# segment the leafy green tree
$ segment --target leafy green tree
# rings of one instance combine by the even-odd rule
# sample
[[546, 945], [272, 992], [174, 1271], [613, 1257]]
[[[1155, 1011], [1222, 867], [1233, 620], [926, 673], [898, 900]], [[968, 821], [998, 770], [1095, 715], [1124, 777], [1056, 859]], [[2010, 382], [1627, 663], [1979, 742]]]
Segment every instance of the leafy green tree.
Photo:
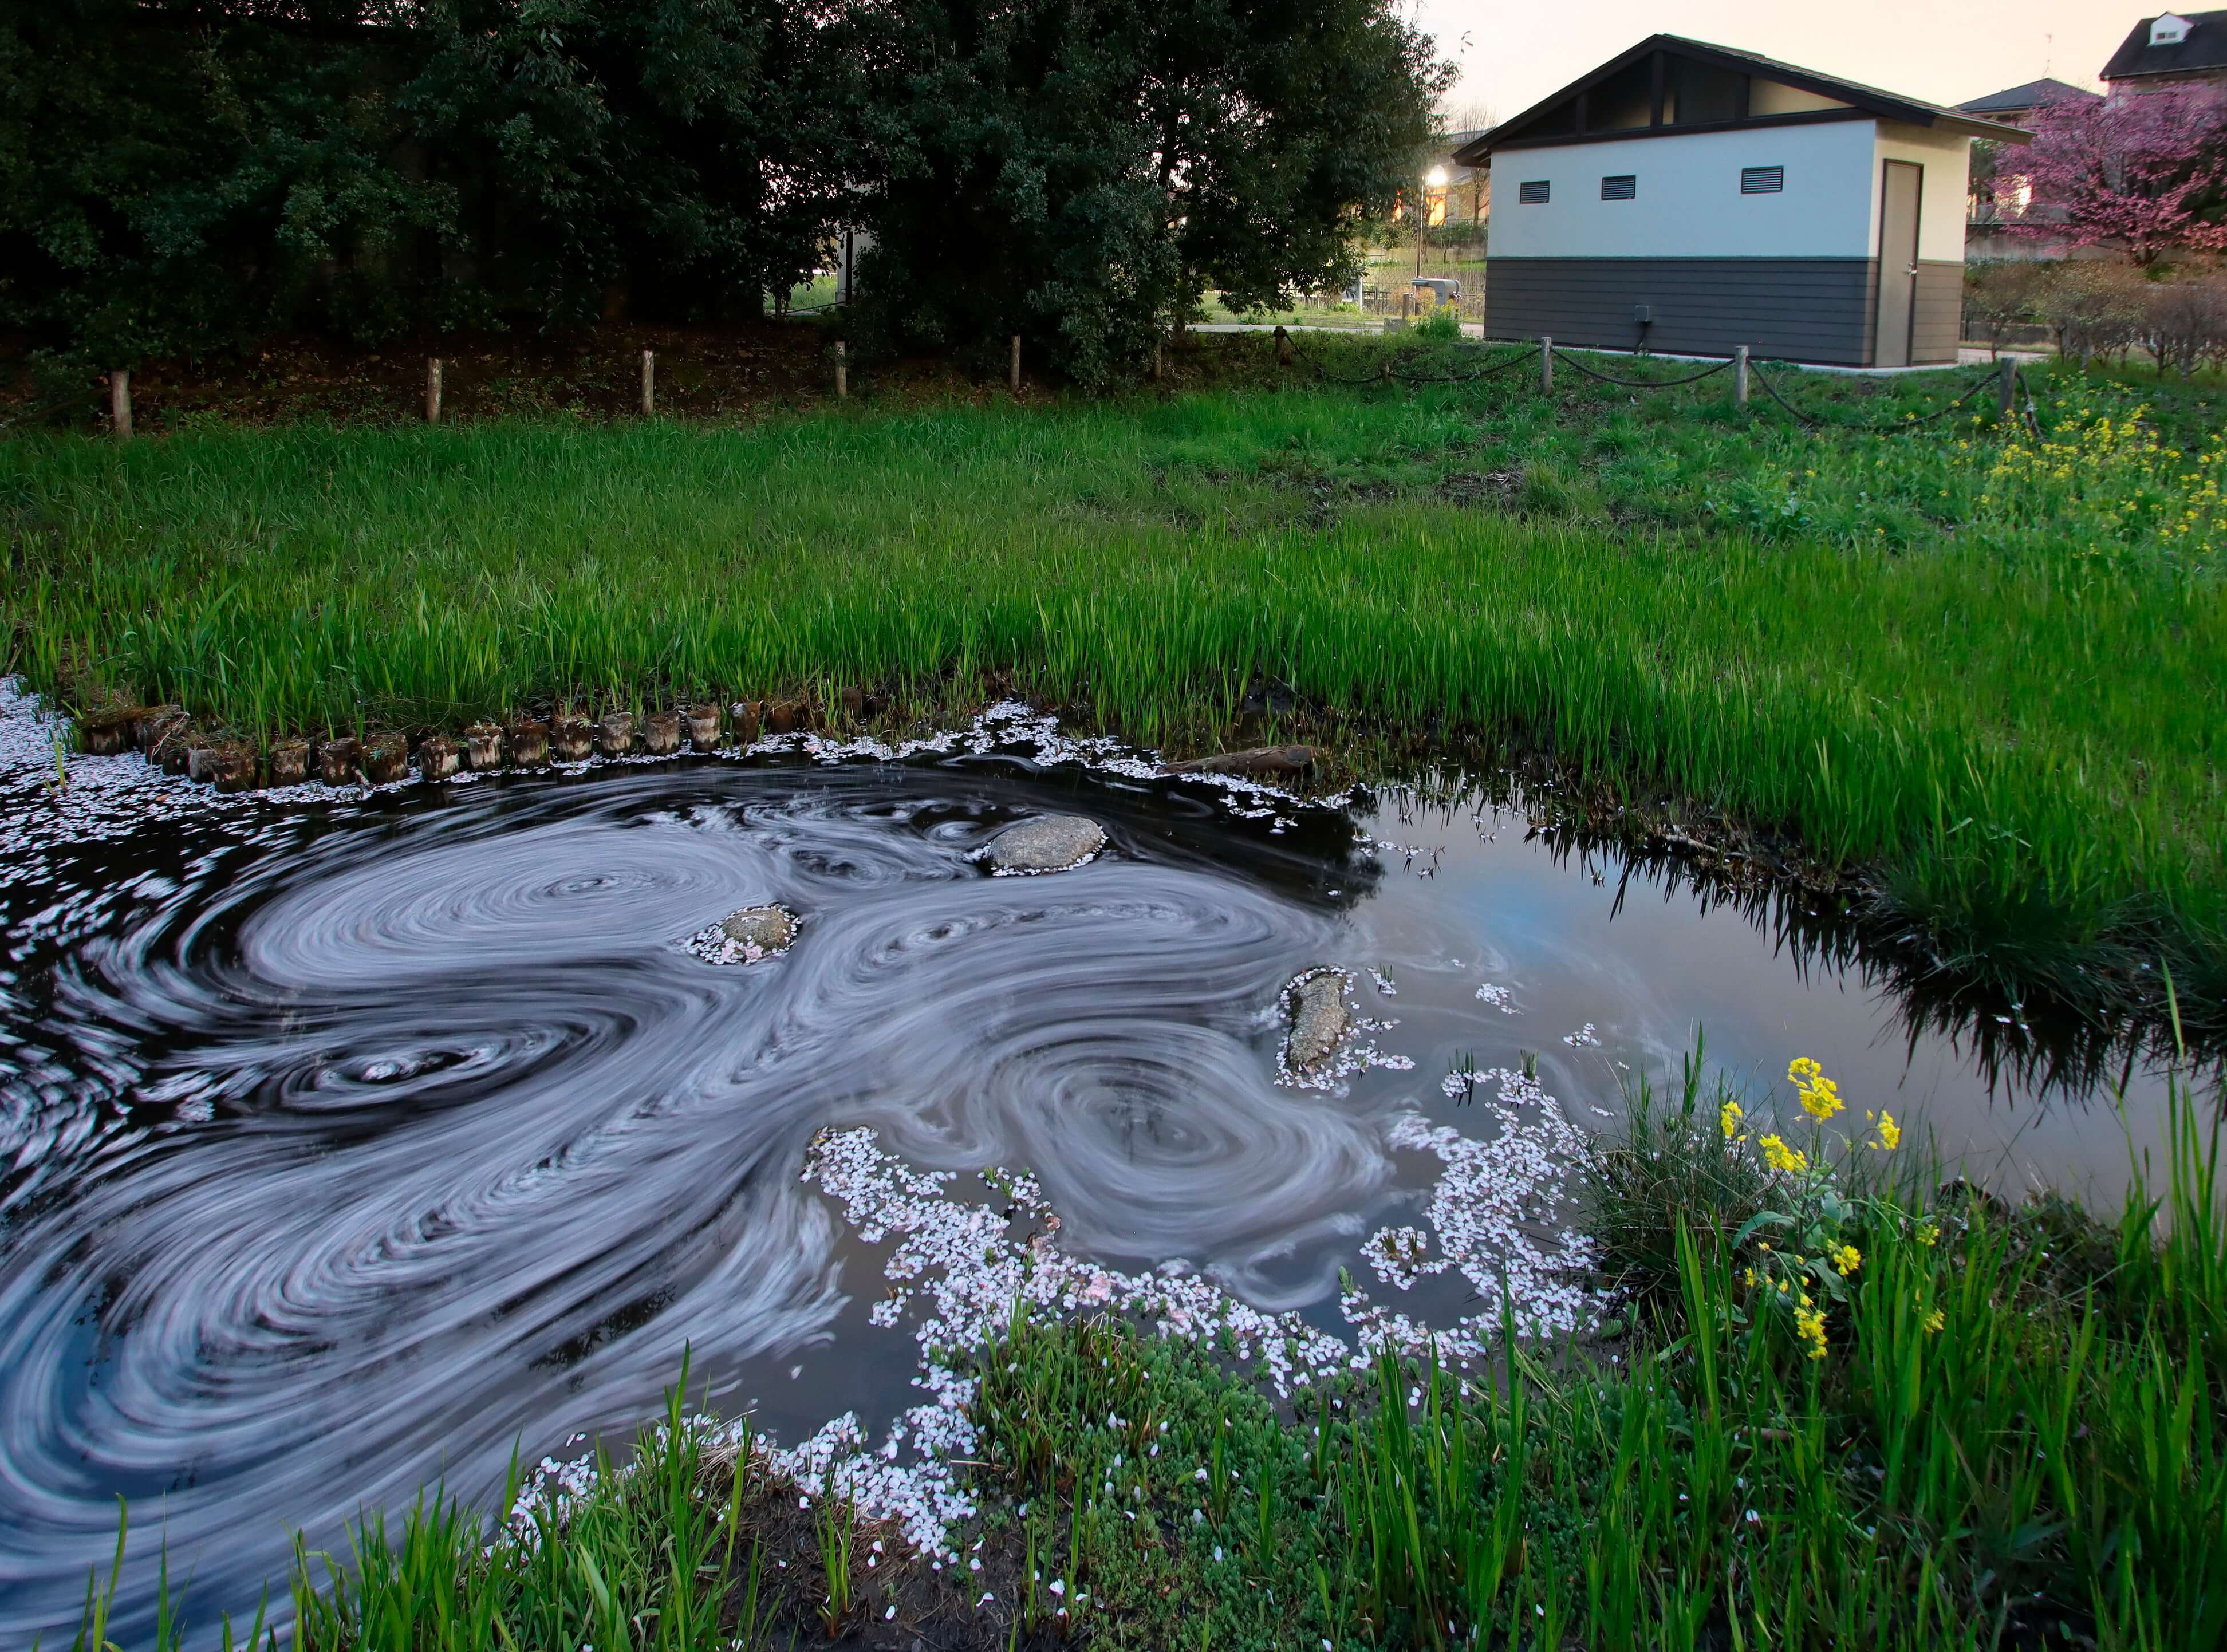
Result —
[[675, 321], [757, 310], [766, 288], [785, 289], [817, 266], [847, 191], [858, 133], [849, 116], [861, 77], [821, 18], [785, 0], [56, 0], [0, 10], [0, 323], [103, 365], [239, 344], [276, 328], [302, 328], [372, 342], [407, 330], [491, 324], [563, 328], [622, 311]]
[[860, 118], [881, 167], [871, 213], [877, 244], [862, 273], [859, 325], [870, 343], [948, 342], [986, 362], [1014, 332], [1080, 382], [1100, 385], [1135, 367], [1171, 323], [1196, 314], [1209, 285], [1241, 308], [1286, 303], [1295, 290], [1343, 284], [1356, 269], [1355, 231], [1388, 212], [1430, 131], [1433, 102], [1452, 78], [1425, 35], [1400, 21], [1386, 0], [1300, 0], [1271, 8], [1224, 0], [929, 0], [852, 20], [874, 70], [875, 92]]

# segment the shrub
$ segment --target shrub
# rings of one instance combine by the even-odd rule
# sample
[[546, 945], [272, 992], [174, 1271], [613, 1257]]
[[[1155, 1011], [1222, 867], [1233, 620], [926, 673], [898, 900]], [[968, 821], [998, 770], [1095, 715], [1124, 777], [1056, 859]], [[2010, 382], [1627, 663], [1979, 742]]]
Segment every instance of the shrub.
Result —
[[2186, 377], [2202, 365], [2219, 366], [2227, 354], [2227, 278], [2212, 276], [2193, 280], [2153, 284], [2143, 296], [2140, 326], [2141, 343], [2150, 350], [2160, 370], [2177, 370]]

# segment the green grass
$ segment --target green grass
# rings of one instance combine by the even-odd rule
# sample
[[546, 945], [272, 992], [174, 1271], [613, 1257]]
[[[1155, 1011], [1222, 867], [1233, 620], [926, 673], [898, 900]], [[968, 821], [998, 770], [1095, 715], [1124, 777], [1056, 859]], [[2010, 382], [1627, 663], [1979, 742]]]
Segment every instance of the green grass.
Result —
[[[1144, 1336], [1121, 1322], [1014, 1323], [976, 1356], [979, 1519], [954, 1539], [987, 1565], [926, 1585], [952, 1598], [935, 1644], [1178, 1649], [1516, 1647], [2212, 1649], [2227, 1624], [2227, 1222], [2217, 1176], [2219, 1137], [2180, 1090], [2155, 1198], [2141, 1175], [2116, 1221], [2097, 1222], [2058, 1200], [2009, 1209], [1954, 1185], [1930, 1197], [1916, 1165], [1838, 1183], [1862, 1212], [1839, 1230], [1863, 1257], [1828, 1307], [1825, 1349], [1814, 1358], [1749, 1270], [1771, 1260], [1740, 1209], [1643, 1187], [1630, 1164], [1595, 1189], [1595, 1216], [1652, 1227], [1657, 1277], [1635, 1287], [1636, 1336], [1556, 1349], [1504, 1336], [1496, 1371], [1470, 1379], [1382, 1359], [1373, 1375], [1273, 1406], [1233, 1352]], [[424, 1502], [397, 1528], [367, 1519], [340, 1564], [300, 1555], [291, 1586], [301, 1645], [371, 1652], [806, 1644], [845, 1606], [909, 1635], [925, 1577], [858, 1567], [862, 1534], [821, 1514], [777, 1575], [767, 1511], [795, 1501], [684, 1426], [677, 1398], [628, 1471], [606, 1462], [566, 1515], [485, 1551], [479, 1521]], [[1680, 1188], [1724, 1185], [1722, 1160], [1747, 1151], [1712, 1129], [1726, 1093], [1691, 1087], [1623, 1148]], [[993, 1585], [999, 1606], [979, 1617], [974, 1590]]]
[[[445, 725], [555, 698], [715, 697], [871, 680], [922, 714], [964, 703], [992, 673], [1145, 740], [1214, 741], [1254, 672], [1281, 678], [1334, 717], [1424, 735], [1463, 727], [1536, 743], [1637, 800], [1674, 794], [1797, 837], [1819, 858], [1861, 870], [1878, 901], [1930, 933], [1947, 969], [2057, 982], [2099, 1005], [2165, 956], [2207, 1037], [2227, 1001], [2227, 833], [2217, 708], [2227, 647], [2216, 410], [2198, 392], [2064, 377], [2040, 383], [2052, 450], [1963, 418], [1893, 437], [1859, 432], [1943, 402], [1976, 374], [1874, 382], [1782, 374], [1828, 431], [1806, 431], [1766, 405], [1736, 415], [1724, 380], [1637, 393], [1563, 374], [1550, 401], [1526, 368], [1483, 383], [1354, 387], [1312, 381], [1311, 366], [1356, 377], [1389, 358], [1422, 379], [1466, 371], [1507, 351], [1326, 339], [1280, 376], [1267, 340], [1237, 337], [1180, 356], [1177, 380], [1231, 386], [1108, 403], [837, 409], [731, 429], [660, 422], [201, 430], [126, 446], [59, 437], [0, 443], [12, 574], [0, 596], [10, 667], [71, 698], [178, 698], [205, 723], [264, 739], [285, 728]], [[1668, 366], [1601, 358], [1605, 371], [1669, 373]]]

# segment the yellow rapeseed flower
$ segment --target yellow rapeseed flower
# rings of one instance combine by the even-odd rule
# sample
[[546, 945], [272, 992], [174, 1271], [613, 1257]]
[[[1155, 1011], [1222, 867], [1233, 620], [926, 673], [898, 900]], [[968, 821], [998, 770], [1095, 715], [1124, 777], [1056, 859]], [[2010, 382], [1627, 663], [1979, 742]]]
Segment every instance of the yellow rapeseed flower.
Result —
[[1766, 1164], [1772, 1170], [1785, 1173], [1800, 1174], [1807, 1169], [1806, 1157], [1799, 1151], [1791, 1148], [1777, 1134], [1762, 1137], [1759, 1143], [1764, 1151]]
[[1796, 1307], [1794, 1317], [1797, 1337], [1808, 1344], [1808, 1356], [1812, 1359], [1825, 1358], [1827, 1344], [1824, 1324], [1825, 1317], [1823, 1311], [1820, 1309]]
[[1902, 1131], [1890, 1112], [1882, 1112], [1878, 1118], [1877, 1127], [1879, 1139], [1874, 1145], [1886, 1151], [1893, 1151], [1898, 1147]]
[[1943, 1330], [1945, 1324], [1945, 1316], [1942, 1311], [1936, 1309], [1927, 1315], [1924, 1322], [1924, 1329], [1930, 1333], [1937, 1333]]
[[1854, 1245], [1845, 1243], [1828, 1252], [1829, 1259], [1841, 1274], [1845, 1277], [1854, 1274], [1861, 1265], [1861, 1255]]
[[1743, 1111], [1736, 1102], [1727, 1101], [1720, 1107], [1720, 1122], [1723, 1136], [1729, 1140], [1735, 1136], [1739, 1124], [1743, 1116]]

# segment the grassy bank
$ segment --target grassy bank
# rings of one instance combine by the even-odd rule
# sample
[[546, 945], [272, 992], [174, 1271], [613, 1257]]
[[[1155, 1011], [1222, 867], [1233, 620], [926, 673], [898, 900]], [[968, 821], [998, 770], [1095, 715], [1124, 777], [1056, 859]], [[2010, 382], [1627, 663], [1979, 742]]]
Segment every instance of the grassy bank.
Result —
[[482, 1648], [878, 1646], [1189, 1649], [1510, 1647], [2211, 1649], [2227, 1627], [2227, 1241], [2214, 1130], [2201, 1130], [2184, 1094], [2154, 1200], [2139, 1185], [2115, 1222], [2045, 1199], [2015, 1209], [1932, 1178], [1898, 1156], [1891, 1118], [1828, 1175], [1816, 1137], [1749, 1140], [1746, 1122], [1690, 1077], [1682, 1093], [1636, 1108], [1632, 1135], [1592, 1166], [1591, 1220], [1628, 1332], [1583, 1345], [1538, 1346], [1505, 1335], [1496, 1371], [1475, 1381], [1397, 1363], [1273, 1406], [1229, 1350], [1168, 1341], [1117, 1320], [1013, 1324], [973, 1355], [977, 1516], [950, 1536], [967, 1565], [930, 1567], [887, 1531], [798, 1496], [744, 1441], [711, 1448], [674, 1408], [625, 1469], [603, 1461], [558, 1515], [546, 1508], [485, 1551], [479, 1521], [431, 1501], [395, 1521], [367, 1521], [346, 1556], [300, 1558], [292, 1587], [301, 1646], [382, 1652], [482, 1652]]
[[[1131, 735], [1191, 746], [1218, 741], [1256, 673], [1289, 684], [1318, 721], [1432, 736], [1461, 728], [1535, 743], [1637, 800], [1675, 795], [1797, 837], [1815, 857], [1862, 871], [1879, 906], [1930, 933], [1943, 970], [2053, 982], [2083, 1009], [2146, 999], [2157, 957], [2173, 964], [2193, 1025], [2211, 1034], [2227, 1000], [2227, 819], [2220, 784], [2224, 455], [2208, 392], [2060, 377], [2039, 383], [2046, 440], [1962, 413], [1898, 437], [1868, 433], [1943, 404], [1976, 374], [1880, 382], [1782, 374], [1817, 431], [1764, 404], [1735, 415], [1725, 381], [1637, 392], [1564, 373], [1549, 399], [1528, 368], [1479, 382], [1342, 386], [1388, 360], [1417, 380], [1472, 372], [1481, 356], [1449, 347], [1320, 340], [1287, 372], [1265, 338], [1203, 341], [1177, 371], [1239, 387], [1094, 405], [860, 407], [749, 424], [581, 421], [198, 429], [127, 447], [71, 437], [0, 444], [11, 573], [0, 600], [10, 667], [77, 701], [179, 699], [208, 726], [266, 740], [284, 729], [425, 728], [570, 698], [638, 704], [873, 683], [923, 717], [981, 693], [992, 675]], [[1673, 370], [1601, 358], [1616, 373]]]

